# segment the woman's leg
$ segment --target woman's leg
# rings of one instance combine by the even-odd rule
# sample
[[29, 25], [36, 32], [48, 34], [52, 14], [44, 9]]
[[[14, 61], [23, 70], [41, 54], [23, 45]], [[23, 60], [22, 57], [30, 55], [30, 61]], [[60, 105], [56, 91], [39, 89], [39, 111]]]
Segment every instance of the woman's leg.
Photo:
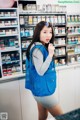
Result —
[[46, 120], [48, 116], [48, 112], [46, 108], [44, 108], [41, 104], [37, 103], [38, 107], [38, 110], [39, 116], [38, 120]]
[[55, 116], [63, 114], [63, 112], [60, 106], [58, 105], [56, 105], [50, 108], [48, 108], [48, 110], [51, 114], [54, 118]]

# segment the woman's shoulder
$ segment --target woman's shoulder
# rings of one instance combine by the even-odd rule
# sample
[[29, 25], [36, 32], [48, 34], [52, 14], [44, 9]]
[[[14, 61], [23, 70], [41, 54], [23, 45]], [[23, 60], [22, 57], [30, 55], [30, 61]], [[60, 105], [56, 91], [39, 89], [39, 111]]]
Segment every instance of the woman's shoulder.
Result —
[[30, 50], [34, 48], [38, 48], [43, 47], [45, 46], [40, 42], [35, 42], [34, 45], [33, 43], [30, 49]]
[[44, 50], [44, 45], [40, 42], [36, 42], [31, 46], [31, 50], [33, 51], [33, 54], [39, 54], [37, 53], [42, 54]]
[[43, 46], [44, 45], [40, 42], [34, 42], [31, 47], [31, 49], [35, 46], [39, 46], [39, 45]]

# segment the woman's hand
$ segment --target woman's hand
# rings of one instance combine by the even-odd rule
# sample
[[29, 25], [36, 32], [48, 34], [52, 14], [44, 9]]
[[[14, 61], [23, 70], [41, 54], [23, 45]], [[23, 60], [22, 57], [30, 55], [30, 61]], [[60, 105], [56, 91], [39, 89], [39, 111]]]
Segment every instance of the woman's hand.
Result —
[[48, 50], [50, 58], [51, 57], [53, 57], [54, 53], [54, 49], [55, 49], [53, 45], [53, 44], [50, 43], [48, 46]]

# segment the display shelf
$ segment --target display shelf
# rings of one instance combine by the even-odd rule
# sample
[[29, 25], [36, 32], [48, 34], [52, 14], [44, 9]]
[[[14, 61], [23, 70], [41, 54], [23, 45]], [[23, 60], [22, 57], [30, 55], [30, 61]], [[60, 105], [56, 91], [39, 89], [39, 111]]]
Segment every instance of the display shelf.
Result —
[[51, 12], [46, 13], [37, 11], [34, 12], [30, 11], [32, 12], [25, 10], [23, 10], [18, 13], [21, 15], [27, 15], [25, 14], [29, 15], [33, 15], [35, 12], [35, 15], [45, 15], [43, 14], [48, 15], [54, 15], [52, 14], [57, 15], [65, 15], [67, 13], [65, 12], [61, 13], [55, 12], [51, 13]]
[[18, 25], [12, 26], [14, 25], [10, 26], [0, 26], [0, 30], [2, 28], [16, 28], [17, 26]]
[[63, 27], [67, 25], [62, 23], [61, 25], [61, 23], [55, 24], [55, 22], [53, 26], [63, 26]]
[[22, 36], [21, 39], [24, 40], [31, 40], [32, 38], [33, 37]]
[[0, 54], [0, 80], [2, 77], [2, 63], [1, 56], [1, 52]]
[[55, 38], [56, 37], [66, 36], [66, 34], [55, 34]]
[[67, 44], [68, 47], [73, 46], [75, 46], [80, 45], [80, 43], [75, 43], [77, 44], [74, 43], [70, 43], [72, 44]]
[[80, 33], [72, 33], [70, 34], [69, 32], [68, 36], [76, 36], [80, 35]]
[[[23, 72], [15, 74], [9, 76], [5, 76], [1, 78], [0, 79], [0, 83], [3, 83], [8, 81], [12, 81], [18, 78], [18, 79], [22, 77], [25, 77], [25, 73], [21, 73]], [[13, 78], [13, 76], [14, 76], [14, 77]]]
[[12, 16], [8, 17], [10, 16], [6, 17], [0, 16], [0, 20], [5, 19], [18, 19], [17, 15], [16, 17], [14, 16], [13, 18]]
[[[24, 56], [26, 55], [25, 53], [27, 48], [30, 43], [30, 41], [32, 38], [34, 29], [35, 29], [36, 24], [40, 21], [44, 21], [51, 22], [54, 28], [55, 37], [55, 41], [58, 41], [54, 43], [55, 48], [57, 51], [55, 53], [58, 55], [54, 55], [57, 56], [54, 58], [58, 59], [59, 62], [60, 59], [64, 59], [61, 61], [64, 61], [66, 65], [66, 14], [64, 13], [40, 13], [38, 14], [37, 12], [36, 14], [32, 13], [27, 13], [24, 11], [19, 13], [20, 21], [20, 31], [21, 29], [20, 33], [21, 37], [22, 50], [22, 54], [24, 53], [23, 57]], [[62, 53], [62, 55], [60, 52], [60, 55], [56, 53], [58, 52], [58, 48], [59, 50], [60, 48], [59, 53], [61, 49]], [[22, 63], [24, 68], [25, 70], [25, 62]], [[64, 64], [63, 62], [62, 64]], [[24, 69], [23, 71], [25, 71]], [[24, 62], [24, 59], [23, 60]]]
[[12, 34], [10, 35], [0, 35], [0, 37], [9, 37], [14, 36], [18, 36], [18, 34]]
[[37, 25], [30, 25], [22, 24], [24, 25], [20, 25], [20, 27], [35, 27]]
[[80, 60], [79, 62], [74, 61], [76, 62], [70, 63], [67, 64], [69, 65], [73, 65], [76, 64], [74, 65], [80, 64]]
[[68, 27], [69, 27], [72, 26], [70, 27], [77, 25], [75, 26], [80, 26], [80, 22], [75, 22], [77, 23], [73, 22], [71, 22], [69, 23], [68, 21], [67, 26]]
[[2, 60], [2, 65], [4, 65], [7, 64], [5, 65], [17, 63], [21, 61], [19, 60], [12, 60], [14, 61], [3, 62]]
[[66, 56], [67, 55], [54, 55], [54, 58], [61, 58], [62, 56], [62, 58]]
[[80, 52], [78, 53], [74, 53], [68, 54], [68, 56], [79, 55], [80, 53]]
[[72, 14], [67, 14], [67, 23], [75, 23], [75, 24], [80, 22], [80, 14], [78, 14], [72, 13], [74, 14], [70, 13]]
[[12, 47], [8, 47], [0, 49], [0, 52], [7, 52], [14, 51], [18, 51], [19, 49], [20, 48]]
[[62, 45], [57, 44], [56, 46], [55, 44], [55, 48], [60, 47], [66, 47], [66, 44], [62, 44]]
[[1, 11], [7, 11], [11, 10], [9, 11], [13, 10], [17, 11], [18, 8], [6, 8], [8, 9], [4, 8], [0, 8]]
[[[54, 59], [56, 67], [57, 70], [67, 68], [72, 66], [76, 66], [80, 65], [80, 14], [72, 14], [67, 15], [66, 12], [48, 12], [34, 11], [33, 9], [33, 14], [31, 9], [31, 11], [27, 10], [19, 10], [19, 8], [0, 8], [0, 61], [0, 80], [7, 79], [5, 78], [10, 79], [15, 78], [20, 76], [24, 76], [23, 73], [24, 73], [26, 68], [25, 64], [26, 56], [26, 50], [32, 39], [33, 34], [36, 24], [40, 21], [44, 21], [51, 22], [53, 26], [54, 30], [54, 35], [55, 39], [54, 44], [55, 50], [55, 54]], [[11, 57], [16, 55], [16, 52], [20, 53], [19, 54], [19, 59], [17, 60], [11, 60], [10, 61]], [[16, 29], [16, 34], [14, 30], [13, 31], [13, 33], [10, 31], [13, 29]], [[72, 52], [74, 52], [69, 54], [69, 48]], [[20, 3], [23, 3], [23, 0], [20, 0]], [[6, 30], [8, 34], [5, 34], [6, 32]], [[7, 30], [11, 30], [9, 31], [7, 31]], [[18, 72], [15, 71], [18, 70]], [[6, 70], [6, 75], [5, 73]], [[29, 0], [28, 2], [30, 2]], [[9, 57], [10, 59], [8, 59]], [[5, 62], [4, 60], [5, 58]]]
[[20, 53], [21, 55], [20, 50], [20, 44], [19, 35], [18, 30], [19, 32], [19, 26], [18, 13], [17, 8], [4, 8], [0, 9], [0, 56], [1, 62], [0, 60], [1, 64], [0, 63], [1, 72], [2, 76], [1, 76], [0, 80], [4, 78], [4, 80], [7, 76], [9, 78], [11, 75], [14, 79], [14, 74], [20, 73], [22, 72], [21, 69], [21, 64], [20, 60], [21, 62]]
[[67, 34], [68, 32], [67, 37], [67, 57], [68, 65], [70, 65], [80, 63], [80, 15], [78, 14], [71, 14], [73, 15], [70, 14], [68, 15], [67, 16]]

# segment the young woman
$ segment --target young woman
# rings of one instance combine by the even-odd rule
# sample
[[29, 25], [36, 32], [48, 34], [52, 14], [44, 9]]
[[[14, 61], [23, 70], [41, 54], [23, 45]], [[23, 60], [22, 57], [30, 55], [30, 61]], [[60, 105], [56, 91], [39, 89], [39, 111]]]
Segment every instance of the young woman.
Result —
[[[54, 39], [54, 35], [53, 28], [50, 22], [40, 21], [36, 26], [34, 32], [33, 39], [27, 50], [27, 57], [30, 62], [30, 72], [29, 70], [31, 84], [30, 84], [27, 86], [26, 84], [26, 88], [30, 89], [31, 90], [34, 97], [37, 102], [39, 114], [39, 120], [46, 120], [48, 115], [48, 111], [53, 115], [51, 116], [56, 116], [61, 114], [63, 113], [54, 94], [56, 89], [56, 74], [54, 62], [53, 58], [54, 54], [54, 45], [53, 47]], [[27, 84], [27, 80], [26, 83]]]

